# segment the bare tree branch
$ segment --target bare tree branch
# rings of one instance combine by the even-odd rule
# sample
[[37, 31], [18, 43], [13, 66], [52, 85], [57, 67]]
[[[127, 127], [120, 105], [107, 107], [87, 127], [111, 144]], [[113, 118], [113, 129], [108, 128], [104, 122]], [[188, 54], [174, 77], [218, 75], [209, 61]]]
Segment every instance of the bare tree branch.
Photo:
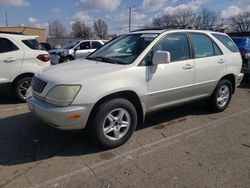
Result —
[[194, 26], [196, 29], [200, 29], [205, 30], [214, 28], [216, 24], [218, 17], [217, 13], [213, 11], [206, 8], [204, 8], [199, 12], [198, 13], [196, 17], [195, 25]]
[[49, 33], [51, 38], [62, 38], [68, 35], [67, 34], [66, 28], [63, 23], [62, 23], [58, 20], [54, 20], [56, 21], [52, 21], [50, 24]]
[[93, 28], [95, 33], [97, 36], [98, 37], [101, 39], [106, 39], [108, 35], [108, 27], [105, 21], [101, 19], [98, 19], [98, 20], [94, 22]]
[[93, 37], [93, 32], [91, 28], [92, 27], [90, 27], [84, 24], [86, 23], [78, 21], [72, 24], [72, 36], [75, 37], [80, 38], [89, 39]]
[[229, 24], [233, 31], [239, 32], [243, 32], [250, 31], [250, 12], [243, 12], [236, 16], [234, 16], [228, 19]]

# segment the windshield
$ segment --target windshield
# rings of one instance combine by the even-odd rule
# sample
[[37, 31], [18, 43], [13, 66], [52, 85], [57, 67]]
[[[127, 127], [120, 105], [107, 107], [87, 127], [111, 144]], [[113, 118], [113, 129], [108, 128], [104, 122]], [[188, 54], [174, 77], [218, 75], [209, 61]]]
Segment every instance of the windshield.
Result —
[[62, 49], [71, 49], [75, 47], [79, 42], [78, 40], [78, 42], [74, 42], [67, 44], [62, 47]]
[[93, 53], [89, 56], [86, 59], [93, 60], [104, 62], [120, 64], [131, 64], [143, 51], [158, 35], [159, 34], [127, 34], [129, 35], [124, 35], [117, 38], [112, 41]]

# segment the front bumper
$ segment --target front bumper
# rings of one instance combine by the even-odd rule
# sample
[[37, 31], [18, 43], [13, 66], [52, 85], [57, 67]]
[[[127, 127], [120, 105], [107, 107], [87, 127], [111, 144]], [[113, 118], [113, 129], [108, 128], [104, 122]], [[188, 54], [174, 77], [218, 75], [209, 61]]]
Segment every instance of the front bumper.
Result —
[[75, 130], [84, 129], [86, 126], [87, 122], [91, 109], [91, 105], [81, 106], [58, 107], [42, 102], [36, 99], [31, 95], [27, 93], [27, 103], [28, 107], [30, 110], [32, 112], [38, 117], [47, 123], [56, 128], [64, 130]]

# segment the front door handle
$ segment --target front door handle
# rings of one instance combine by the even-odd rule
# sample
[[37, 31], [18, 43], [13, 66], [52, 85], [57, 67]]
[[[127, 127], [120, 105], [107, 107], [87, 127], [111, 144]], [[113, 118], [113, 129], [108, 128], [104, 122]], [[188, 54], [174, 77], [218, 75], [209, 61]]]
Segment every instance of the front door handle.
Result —
[[16, 61], [16, 58], [8, 58], [3, 61], [6, 63], [10, 63]]
[[189, 64], [187, 64], [182, 68], [188, 70], [193, 68], [193, 66]]
[[217, 61], [219, 62], [217, 63], [222, 64], [226, 62], [222, 59], [221, 59]]

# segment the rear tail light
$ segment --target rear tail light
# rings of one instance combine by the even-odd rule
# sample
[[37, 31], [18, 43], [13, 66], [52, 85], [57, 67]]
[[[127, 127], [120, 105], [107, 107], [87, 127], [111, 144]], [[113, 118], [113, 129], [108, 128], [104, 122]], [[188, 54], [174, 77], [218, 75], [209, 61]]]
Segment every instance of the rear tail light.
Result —
[[37, 56], [37, 60], [38, 59], [41, 61], [46, 62], [50, 61], [50, 55], [46, 54], [41, 54]]

